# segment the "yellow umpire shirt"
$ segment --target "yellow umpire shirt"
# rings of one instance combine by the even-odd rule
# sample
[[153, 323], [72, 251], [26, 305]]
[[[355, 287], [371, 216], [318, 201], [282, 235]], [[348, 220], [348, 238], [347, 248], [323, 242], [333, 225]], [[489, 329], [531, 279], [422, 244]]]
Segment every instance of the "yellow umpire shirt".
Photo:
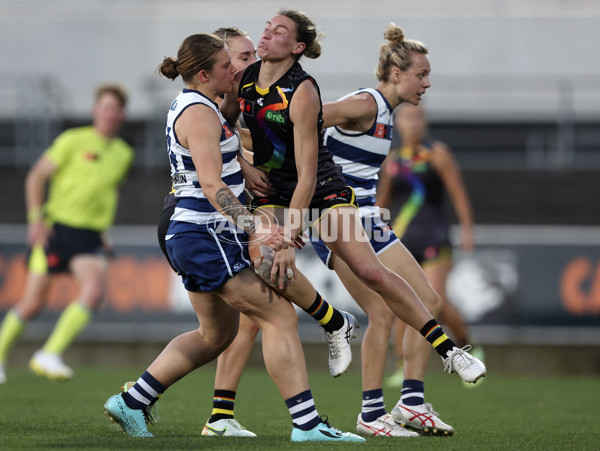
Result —
[[131, 165], [134, 155], [133, 149], [119, 137], [107, 139], [99, 135], [91, 125], [67, 130], [59, 135], [45, 154], [58, 167], [50, 180], [48, 198], [45, 207], [45, 214], [51, 223], [58, 222], [71, 227], [103, 232], [113, 224], [118, 198], [118, 187], [124, 179]]

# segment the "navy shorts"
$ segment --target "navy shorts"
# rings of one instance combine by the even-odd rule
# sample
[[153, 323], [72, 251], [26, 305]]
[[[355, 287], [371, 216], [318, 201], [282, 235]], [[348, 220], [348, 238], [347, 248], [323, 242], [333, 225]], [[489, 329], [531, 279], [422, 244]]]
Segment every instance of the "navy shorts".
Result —
[[[395, 243], [400, 241], [389, 226], [381, 220], [379, 216], [361, 217], [361, 220], [366, 234], [376, 254], [382, 253]], [[326, 266], [331, 270], [331, 258], [332, 252], [322, 240], [311, 235], [311, 243], [317, 254]]]
[[171, 223], [166, 241], [166, 247], [171, 264], [181, 277], [186, 290], [194, 292], [208, 292], [213, 291], [221, 287], [237, 274], [251, 265], [247, 250], [247, 234], [237, 232], [229, 226], [222, 223], [206, 225], [187, 224], [183, 226], [188, 230], [177, 231], [177, 226], [183, 223]]
[[52, 227], [52, 231], [49, 236], [47, 245], [44, 249], [46, 257], [48, 274], [53, 274], [70, 272], [69, 265], [73, 257], [84, 254], [101, 255], [106, 253], [100, 232], [91, 230], [70, 227], [56, 222]]

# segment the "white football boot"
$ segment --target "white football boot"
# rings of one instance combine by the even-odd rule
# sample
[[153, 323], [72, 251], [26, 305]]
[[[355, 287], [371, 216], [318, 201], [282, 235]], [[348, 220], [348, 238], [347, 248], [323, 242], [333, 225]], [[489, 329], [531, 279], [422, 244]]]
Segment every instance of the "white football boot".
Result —
[[377, 437], [416, 437], [420, 435], [415, 432], [407, 430], [399, 424], [395, 422], [391, 415], [386, 413], [375, 420], [371, 422], [367, 422], [362, 419], [362, 412], [358, 416], [356, 429], [358, 433], [365, 435]]
[[218, 436], [241, 437], [256, 437], [256, 434], [246, 429], [234, 418], [226, 418], [210, 423], [207, 421], [202, 431], [202, 436]]
[[51, 380], [68, 380], [72, 378], [74, 374], [73, 370], [64, 363], [59, 354], [47, 353], [42, 350], [38, 350], [33, 356], [30, 361], [29, 364], [30, 369], [35, 373], [40, 376], [46, 377]]
[[456, 372], [465, 382], [474, 383], [478, 380], [486, 375], [486, 367], [480, 360], [474, 357], [467, 352], [472, 348], [469, 344], [461, 349], [455, 346], [452, 350], [447, 353], [447, 357], [442, 359], [444, 363], [444, 370], [450, 373]]
[[417, 430], [424, 435], [443, 436], [450, 436], [454, 434], [453, 427], [445, 423], [439, 418], [438, 413], [434, 411], [431, 403], [426, 403], [415, 406], [406, 405], [400, 402], [392, 410], [391, 415], [395, 421], [405, 427]]
[[329, 349], [329, 367], [330, 373], [333, 377], [337, 377], [347, 372], [352, 362], [352, 352], [350, 344], [350, 338], [356, 338], [356, 330], [359, 326], [358, 322], [352, 314], [342, 311], [341, 313], [344, 318], [344, 325], [339, 329], [331, 333], [322, 330], [323, 340], [328, 343]]

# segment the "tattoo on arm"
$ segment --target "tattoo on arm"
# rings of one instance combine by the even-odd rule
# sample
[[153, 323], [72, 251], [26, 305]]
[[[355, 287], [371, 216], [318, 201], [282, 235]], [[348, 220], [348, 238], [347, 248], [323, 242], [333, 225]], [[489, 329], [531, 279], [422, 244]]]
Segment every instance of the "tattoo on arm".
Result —
[[217, 191], [215, 196], [217, 202], [222, 209], [222, 213], [223, 213], [231, 217], [236, 225], [240, 227], [249, 233], [254, 233], [256, 230], [256, 226], [253, 215], [249, 213], [245, 206], [241, 204], [237, 198], [228, 187], [223, 187]]

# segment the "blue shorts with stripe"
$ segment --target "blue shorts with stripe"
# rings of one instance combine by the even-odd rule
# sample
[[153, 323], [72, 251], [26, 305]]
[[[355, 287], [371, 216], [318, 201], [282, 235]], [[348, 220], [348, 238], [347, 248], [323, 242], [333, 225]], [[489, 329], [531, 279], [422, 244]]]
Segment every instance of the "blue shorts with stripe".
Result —
[[[376, 254], [379, 254], [391, 247], [394, 243], [399, 241], [395, 234], [389, 226], [389, 225], [382, 221], [379, 216], [362, 217], [361, 219], [364, 229]], [[331, 270], [331, 251], [322, 240], [311, 236], [311, 243], [317, 254], [326, 266]]]
[[213, 291], [221, 287], [237, 274], [251, 265], [247, 249], [247, 234], [238, 232], [226, 222], [213, 223], [206, 225], [202, 225], [172, 221], [169, 227], [166, 243], [167, 252], [173, 267], [182, 278], [183, 284], [188, 291], [197, 292], [208, 292]]

